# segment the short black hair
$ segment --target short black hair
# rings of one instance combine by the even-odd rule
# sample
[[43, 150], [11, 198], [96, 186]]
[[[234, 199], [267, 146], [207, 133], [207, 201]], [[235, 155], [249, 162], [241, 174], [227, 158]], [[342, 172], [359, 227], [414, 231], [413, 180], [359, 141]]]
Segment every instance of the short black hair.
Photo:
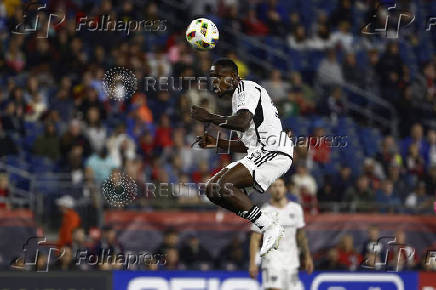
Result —
[[234, 61], [232, 59], [228, 58], [218, 58], [220, 59], [215, 60], [213, 64], [215, 66], [219, 66], [217, 65], [224, 67], [231, 68], [234, 73], [238, 74], [238, 67]]

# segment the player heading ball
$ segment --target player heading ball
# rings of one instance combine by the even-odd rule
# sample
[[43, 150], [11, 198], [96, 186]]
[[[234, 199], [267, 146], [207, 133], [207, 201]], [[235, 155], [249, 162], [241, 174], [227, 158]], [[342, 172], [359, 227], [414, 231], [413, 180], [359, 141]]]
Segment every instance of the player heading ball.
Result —
[[232, 194], [227, 194], [223, 185], [218, 193], [210, 186], [206, 186], [206, 193], [209, 199], [217, 205], [227, 209], [255, 224], [261, 231], [264, 237], [260, 253], [262, 257], [273, 249], [278, 249], [280, 239], [283, 235], [283, 230], [278, 221], [277, 215], [272, 215], [262, 212], [257, 206], [253, 205], [246, 193], [246, 188], [253, 188], [261, 193], [265, 192], [272, 183], [290, 169], [293, 159], [294, 144], [286, 134], [287, 141], [285, 146], [279, 146], [278, 142], [274, 144], [264, 144], [259, 132], [266, 132], [270, 135], [280, 136], [283, 130], [276, 108], [266, 90], [255, 82], [240, 79], [237, 66], [231, 59], [221, 58], [214, 62], [210, 70], [210, 75], [213, 79], [213, 92], [220, 98], [232, 99], [232, 116], [222, 116], [208, 112], [206, 109], [196, 106], [192, 106], [192, 118], [205, 123], [213, 123], [223, 128], [238, 131], [239, 140], [218, 140], [207, 134], [197, 137], [200, 147], [209, 148], [215, 144], [219, 147], [232, 152], [248, 153], [245, 157], [238, 161], [230, 164], [212, 177], [207, 184], [232, 184], [226, 188], [232, 190]]

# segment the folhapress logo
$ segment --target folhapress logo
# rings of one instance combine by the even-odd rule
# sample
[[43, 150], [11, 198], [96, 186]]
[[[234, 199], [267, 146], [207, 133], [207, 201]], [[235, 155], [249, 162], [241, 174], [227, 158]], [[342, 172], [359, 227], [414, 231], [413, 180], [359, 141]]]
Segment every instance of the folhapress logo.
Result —
[[[65, 13], [57, 11], [56, 13], [49, 12], [47, 9], [47, 4], [37, 1], [33, 1], [26, 4], [23, 8], [23, 22], [17, 24], [12, 33], [15, 34], [25, 35], [34, 34], [38, 38], [48, 38], [49, 32], [51, 27], [55, 27], [61, 25], [65, 20]], [[43, 23], [44, 22], [39, 20], [42, 13], [47, 14], [47, 20]]]
[[412, 24], [415, 20], [415, 16], [411, 12], [398, 7], [394, 0], [380, 0], [376, 5], [371, 14], [367, 24], [362, 27], [361, 32], [367, 35], [373, 35], [377, 34], [383, 37], [390, 38], [398, 38], [400, 29], [404, 28]]

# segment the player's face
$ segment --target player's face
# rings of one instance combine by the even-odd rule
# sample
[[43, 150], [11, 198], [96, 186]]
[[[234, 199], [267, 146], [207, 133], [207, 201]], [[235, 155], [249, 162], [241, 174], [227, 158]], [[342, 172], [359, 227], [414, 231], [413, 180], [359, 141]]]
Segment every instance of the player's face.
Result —
[[237, 75], [233, 72], [231, 68], [219, 66], [214, 66], [214, 69], [210, 71], [210, 76], [212, 79], [212, 87], [213, 91], [218, 97], [231, 96], [236, 88], [237, 79]]
[[273, 200], [278, 201], [284, 198], [286, 193], [286, 190], [284, 182], [282, 179], [278, 179], [271, 185], [270, 189], [271, 195]]

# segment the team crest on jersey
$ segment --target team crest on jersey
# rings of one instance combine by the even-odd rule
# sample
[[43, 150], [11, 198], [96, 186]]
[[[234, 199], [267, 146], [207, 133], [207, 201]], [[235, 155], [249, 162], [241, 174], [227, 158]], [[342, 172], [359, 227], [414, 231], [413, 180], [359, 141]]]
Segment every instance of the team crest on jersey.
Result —
[[278, 277], [276, 276], [271, 276], [271, 281], [273, 282], [277, 281]]
[[295, 218], [295, 214], [291, 213], [290, 212], [289, 216], [292, 220], [293, 219]]

